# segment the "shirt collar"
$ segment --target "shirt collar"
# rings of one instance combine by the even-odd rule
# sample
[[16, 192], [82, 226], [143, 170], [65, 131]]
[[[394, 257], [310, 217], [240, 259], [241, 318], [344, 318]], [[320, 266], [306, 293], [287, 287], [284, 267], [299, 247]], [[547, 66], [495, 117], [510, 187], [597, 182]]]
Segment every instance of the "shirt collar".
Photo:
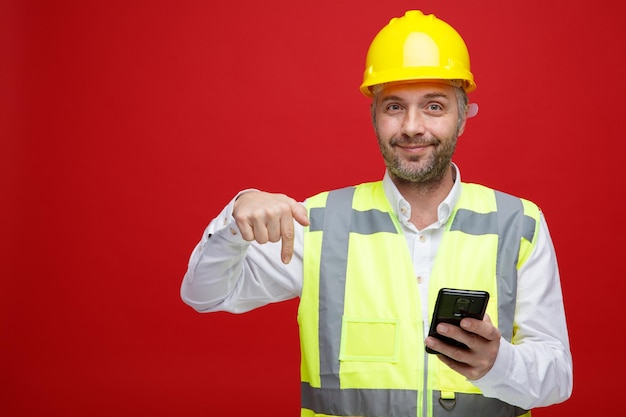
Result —
[[[398, 190], [387, 171], [386, 170], [383, 179], [383, 188], [386, 196], [399, 220], [405, 223], [410, 219], [411, 213], [411, 207]], [[438, 227], [443, 226], [448, 220], [461, 194], [461, 176], [459, 168], [452, 162], [455, 180], [452, 188], [446, 198], [442, 201], [438, 207], [438, 218], [437, 223], [433, 226]]]

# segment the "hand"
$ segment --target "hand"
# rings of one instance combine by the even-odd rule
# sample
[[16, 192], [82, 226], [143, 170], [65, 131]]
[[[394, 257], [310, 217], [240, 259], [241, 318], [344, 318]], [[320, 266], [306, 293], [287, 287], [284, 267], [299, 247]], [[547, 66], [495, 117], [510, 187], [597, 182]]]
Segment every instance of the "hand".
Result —
[[257, 241], [258, 243], [277, 242], [282, 239], [281, 259], [284, 264], [289, 263], [293, 255], [294, 237], [294, 219], [303, 226], [310, 225], [306, 209], [295, 200], [283, 194], [275, 194], [258, 191], [241, 194], [234, 203], [233, 216], [244, 239], [248, 241]]
[[453, 325], [441, 323], [437, 326], [437, 332], [467, 345], [468, 349], [453, 346], [433, 337], [426, 337], [426, 345], [439, 352], [439, 359], [454, 370], [471, 380], [479, 379], [491, 369], [496, 359], [499, 348], [501, 335], [499, 331], [492, 323], [489, 316], [485, 315], [483, 320], [468, 318], [461, 319], [461, 327]]

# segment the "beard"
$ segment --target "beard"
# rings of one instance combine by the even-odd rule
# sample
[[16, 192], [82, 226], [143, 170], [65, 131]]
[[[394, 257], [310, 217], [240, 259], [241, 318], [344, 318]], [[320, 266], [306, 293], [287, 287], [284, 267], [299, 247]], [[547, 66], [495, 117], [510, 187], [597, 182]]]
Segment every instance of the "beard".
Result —
[[[439, 139], [435, 138], [427, 139], [392, 138], [389, 144], [383, 142], [377, 134], [380, 150], [385, 162], [387, 168], [390, 173], [397, 181], [408, 184], [421, 185], [426, 185], [438, 183], [443, 179], [450, 166], [457, 142], [457, 135], [442, 143]], [[408, 159], [403, 159], [394, 153], [394, 146], [400, 143], [423, 144], [427, 145], [434, 144], [433, 151], [427, 157], [419, 156], [412, 157]]]

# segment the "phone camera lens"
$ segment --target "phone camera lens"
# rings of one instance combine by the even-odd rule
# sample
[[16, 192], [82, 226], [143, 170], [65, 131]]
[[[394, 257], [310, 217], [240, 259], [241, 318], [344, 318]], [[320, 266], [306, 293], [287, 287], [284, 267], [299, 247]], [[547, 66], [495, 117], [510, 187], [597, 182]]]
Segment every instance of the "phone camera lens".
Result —
[[470, 303], [471, 301], [467, 298], [458, 298], [456, 301], [454, 309], [454, 314], [457, 316], [463, 315], [467, 315], [469, 313]]

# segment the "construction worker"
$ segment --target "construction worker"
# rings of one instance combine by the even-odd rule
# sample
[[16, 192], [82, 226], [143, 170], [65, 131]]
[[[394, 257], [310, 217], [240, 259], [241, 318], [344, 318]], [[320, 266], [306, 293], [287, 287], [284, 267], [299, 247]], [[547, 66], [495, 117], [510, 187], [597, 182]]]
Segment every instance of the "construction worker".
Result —
[[[436, 17], [412, 10], [392, 20], [375, 36], [368, 51], [361, 92], [372, 99], [371, 115], [386, 169], [384, 179], [317, 194], [300, 203], [285, 195], [252, 190], [240, 191], [207, 228], [191, 256], [181, 289], [182, 300], [199, 312], [225, 311], [239, 314], [270, 303], [299, 297], [298, 319], [301, 344], [301, 416], [528, 416], [532, 408], [563, 402], [572, 392], [572, 364], [557, 261], [544, 215], [534, 203], [484, 186], [462, 182], [459, 167], [451, 161], [456, 144], [475, 108], [468, 101], [468, 94], [476, 88], [465, 43], [453, 27]], [[484, 319], [464, 318], [459, 326], [439, 324], [437, 332], [466, 345], [465, 349], [427, 335], [438, 290], [443, 287], [486, 291], [491, 294]], [[428, 354], [426, 347], [440, 353]]]

